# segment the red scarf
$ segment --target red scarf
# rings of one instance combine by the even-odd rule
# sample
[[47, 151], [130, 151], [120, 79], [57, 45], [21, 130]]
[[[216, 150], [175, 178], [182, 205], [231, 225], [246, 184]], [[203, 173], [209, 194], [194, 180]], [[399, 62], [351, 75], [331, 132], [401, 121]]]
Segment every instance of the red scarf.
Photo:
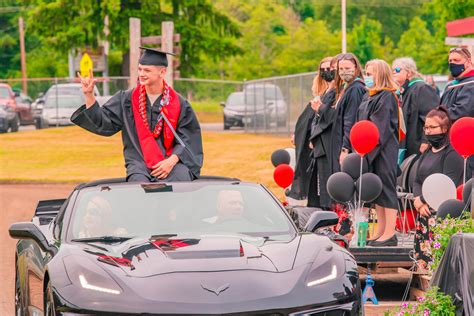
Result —
[[[173, 148], [174, 135], [167, 123], [162, 120], [156, 124], [161, 124], [162, 128], [158, 128], [159, 133], [154, 135], [150, 129], [146, 115], [146, 91], [144, 86], [139, 85], [132, 91], [132, 107], [137, 134], [140, 144], [141, 149], [146, 165], [150, 169], [165, 158], [163, 155], [155, 138], [160, 136], [161, 130], [163, 131], [164, 141], [164, 146], [166, 150], [166, 155], [171, 156]], [[164, 80], [161, 113], [166, 116], [175, 130], [176, 130], [181, 108], [178, 95]]]

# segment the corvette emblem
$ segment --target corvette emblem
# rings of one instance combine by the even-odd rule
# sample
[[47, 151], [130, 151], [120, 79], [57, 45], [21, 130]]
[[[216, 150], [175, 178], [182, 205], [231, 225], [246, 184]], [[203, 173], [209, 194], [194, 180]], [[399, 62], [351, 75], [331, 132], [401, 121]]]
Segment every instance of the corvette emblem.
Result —
[[205, 290], [213, 293], [217, 295], [217, 296], [221, 293], [226, 290], [230, 287], [230, 285], [229, 283], [219, 286], [221, 287], [216, 288], [212, 288], [208, 287], [202, 283], [201, 282], [201, 287]]

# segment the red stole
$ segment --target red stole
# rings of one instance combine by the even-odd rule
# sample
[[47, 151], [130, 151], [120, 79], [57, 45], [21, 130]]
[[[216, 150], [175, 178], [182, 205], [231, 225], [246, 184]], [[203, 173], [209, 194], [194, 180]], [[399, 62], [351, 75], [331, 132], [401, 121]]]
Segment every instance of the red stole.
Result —
[[[165, 158], [162, 153], [158, 144], [151, 131], [142, 119], [139, 111], [140, 85], [139, 85], [132, 91], [132, 106], [134, 119], [138, 138], [145, 163], [149, 169], [150, 169]], [[162, 97], [164, 100], [168, 96], [168, 103], [162, 106], [162, 113], [166, 116], [173, 127], [176, 130], [181, 108], [178, 95], [172, 88], [168, 86], [169, 96], [163, 95]], [[163, 132], [164, 146], [166, 150], [166, 155], [169, 156], [172, 154], [174, 138], [174, 135], [167, 123], [163, 121]], [[164, 87], [167, 85], [165, 82]]]

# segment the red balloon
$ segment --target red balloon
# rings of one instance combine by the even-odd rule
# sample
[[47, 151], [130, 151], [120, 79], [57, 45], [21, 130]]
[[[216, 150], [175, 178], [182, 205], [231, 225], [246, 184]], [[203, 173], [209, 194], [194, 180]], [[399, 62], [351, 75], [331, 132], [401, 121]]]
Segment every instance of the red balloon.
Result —
[[280, 188], [285, 188], [289, 187], [292, 183], [294, 175], [294, 172], [292, 168], [287, 164], [279, 164], [275, 169], [273, 175], [274, 180], [278, 186], [282, 187]]
[[463, 117], [456, 121], [451, 128], [450, 137], [450, 141], [453, 148], [462, 156], [466, 158], [474, 154], [474, 118], [468, 117]]
[[[415, 229], [416, 225], [417, 211], [415, 210], [408, 209], [405, 211], [401, 211], [399, 216], [397, 217], [396, 222], [396, 227], [399, 232], [403, 233], [407, 233], [410, 231]], [[405, 222], [404, 226], [403, 224], [403, 219]]]
[[456, 196], [457, 200], [463, 201], [463, 191], [464, 185], [462, 184], [458, 186], [456, 192]]
[[364, 155], [368, 153], [374, 149], [377, 145], [379, 141], [379, 131], [376, 125], [373, 122], [366, 120], [355, 123], [351, 130], [350, 135], [350, 140], [353, 148], [358, 154]]

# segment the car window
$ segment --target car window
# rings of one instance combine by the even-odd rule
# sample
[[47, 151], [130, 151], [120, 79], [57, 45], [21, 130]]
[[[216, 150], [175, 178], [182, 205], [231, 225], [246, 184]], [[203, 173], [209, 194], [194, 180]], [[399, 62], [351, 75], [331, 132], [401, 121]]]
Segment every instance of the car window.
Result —
[[8, 88], [4, 87], [0, 87], [0, 98], [10, 98], [10, 93]]
[[209, 234], [228, 235], [245, 235], [254, 237], [273, 236], [294, 236], [295, 232], [294, 227], [282, 208], [265, 189], [257, 185], [210, 184], [195, 186], [188, 184], [179, 184], [164, 190], [151, 191], [139, 185], [117, 186], [103, 190], [91, 189], [82, 191], [78, 197], [72, 218], [71, 238], [84, 238], [108, 235], [130, 236], [148, 238], [153, 235], [174, 234], [178, 236], [187, 236], [198, 237]]
[[56, 106], [59, 108], [77, 108], [82, 105], [85, 101], [83, 96], [81, 95], [58, 95], [57, 97], [54, 95], [50, 95], [46, 100], [44, 107], [47, 108], [56, 108]]

